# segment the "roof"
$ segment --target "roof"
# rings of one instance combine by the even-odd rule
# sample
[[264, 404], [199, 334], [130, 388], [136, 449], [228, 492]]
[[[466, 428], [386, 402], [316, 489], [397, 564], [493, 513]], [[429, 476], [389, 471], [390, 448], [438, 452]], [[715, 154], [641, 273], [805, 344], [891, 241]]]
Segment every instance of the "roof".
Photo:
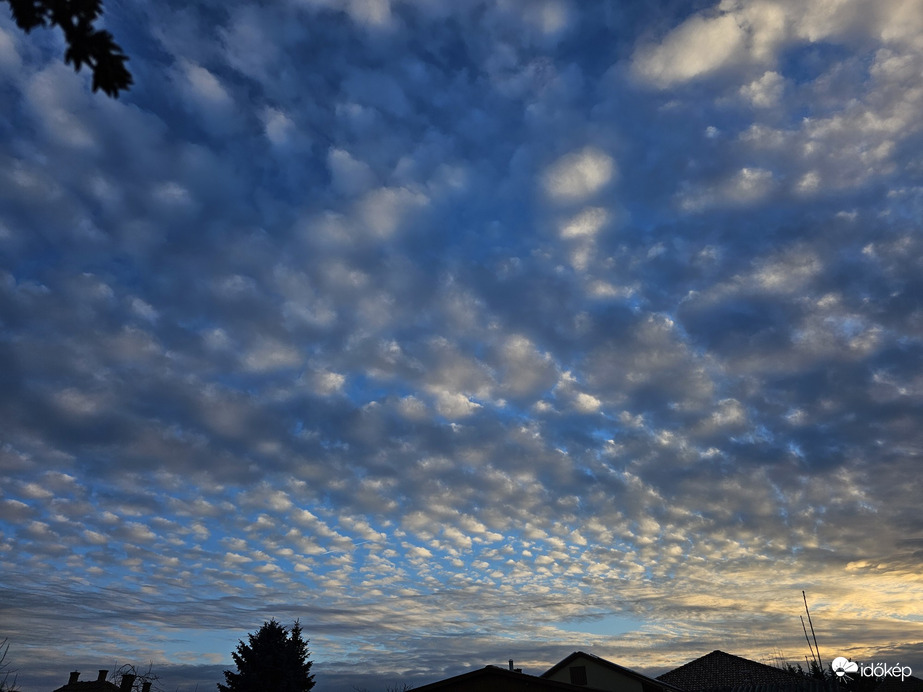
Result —
[[884, 680], [875, 688], [875, 692], [923, 692], [923, 679], [910, 675], [903, 680], [893, 677], [889, 677]]
[[[793, 683], [757, 684], [745, 684], [710, 688], [705, 692], [842, 692], [837, 688], [838, 682], [806, 678], [797, 680]], [[893, 690], [889, 692], [904, 692]]]
[[110, 682], [97, 680], [91, 681], [79, 681], [72, 683], [68, 683], [58, 688], [53, 692], [120, 692], [120, 687]]
[[495, 689], [513, 692], [530, 692], [534, 691], [585, 692], [588, 688], [550, 680], [493, 666], [486, 667], [419, 687], [414, 687], [414, 692], [433, 692], [437, 690], [491, 690]]
[[568, 667], [576, 660], [582, 657], [590, 660], [605, 668], [619, 673], [625, 676], [636, 680], [641, 683], [644, 690], [661, 690], [665, 692], [685, 692], [685, 690], [669, 682], [655, 679], [619, 665], [595, 655], [580, 651], [576, 651], [571, 654], [544, 673], [541, 677], [549, 677], [561, 669]]
[[725, 690], [729, 692], [781, 692], [794, 689], [801, 690], [826, 689], [827, 685], [822, 681], [807, 679], [782, 669], [717, 650], [658, 676], [657, 680], [669, 683], [689, 692], [703, 692], [707, 690]]
[[[79, 681], [80, 671], [71, 671], [70, 678], [66, 684], [53, 691], [56, 692], [122, 692], [122, 687], [111, 682], [106, 681], [106, 677], [109, 671], [105, 669], [98, 669], [98, 677], [94, 680]], [[126, 686], [126, 692], [137, 677], [138, 676], [126, 674], [122, 676], [122, 686]]]

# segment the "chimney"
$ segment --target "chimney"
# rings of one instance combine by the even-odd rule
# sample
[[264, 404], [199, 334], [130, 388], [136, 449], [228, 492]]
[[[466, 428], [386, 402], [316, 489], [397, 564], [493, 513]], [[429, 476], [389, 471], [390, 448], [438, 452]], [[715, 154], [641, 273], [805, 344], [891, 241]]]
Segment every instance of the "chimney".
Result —
[[69, 685], [77, 683], [80, 674], [79, 671], [74, 671], [70, 673], [70, 674], [68, 682]]
[[108, 670], [103, 669], [99, 669], [98, 672], [98, 676], [97, 681], [100, 682], [104, 682], [108, 673]]
[[131, 674], [123, 674], [121, 681], [120, 688], [120, 692], [130, 692], [132, 688], [136, 676]]
[[150, 692], [152, 683], [153, 682], [147, 681], [143, 683], [142, 688], [142, 692]]

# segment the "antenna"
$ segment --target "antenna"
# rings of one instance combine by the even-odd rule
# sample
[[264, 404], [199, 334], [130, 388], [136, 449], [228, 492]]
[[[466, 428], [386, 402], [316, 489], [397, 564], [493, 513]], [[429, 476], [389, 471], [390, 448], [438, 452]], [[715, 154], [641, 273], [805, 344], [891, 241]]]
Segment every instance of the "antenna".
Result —
[[[810, 651], [812, 655], [812, 660], [815, 666], [818, 665], [814, 650], [811, 644], [811, 642], [807, 634], [807, 629], [804, 621], [804, 617], [800, 615], [800, 618], [803, 628], [807, 643], [808, 643]], [[805, 655], [806, 663], [809, 669], [812, 668]]]
[[809, 624], [810, 624], [813, 640], [814, 638], [814, 647], [817, 653], [818, 666], [820, 670], [821, 674], [823, 674], [823, 667], [822, 662], [816, 640], [816, 636], [814, 630], [806, 599], [805, 591], [803, 590], [802, 592]]

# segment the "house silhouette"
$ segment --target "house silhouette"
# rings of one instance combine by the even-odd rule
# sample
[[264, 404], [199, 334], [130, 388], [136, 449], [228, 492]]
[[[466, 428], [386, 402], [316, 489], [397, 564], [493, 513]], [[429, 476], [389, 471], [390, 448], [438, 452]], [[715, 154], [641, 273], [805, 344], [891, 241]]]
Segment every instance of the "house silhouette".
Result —
[[717, 650], [712, 652], [658, 676], [657, 680], [671, 684], [688, 692], [831, 692], [836, 690], [836, 683], [828, 681], [804, 677], [782, 669], [721, 651]]
[[[136, 679], [135, 675], [126, 673], [121, 676], [120, 686], [106, 680], [109, 671], [105, 669], [99, 669], [97, 679], [90, 681], [79, 681], [80, 671], [71, 672], [67, 684], [58, 688], [53, 692], [131, 692], [133, 686]], [[142, 692], [150, 692], [151, 682], [143, 682]]]

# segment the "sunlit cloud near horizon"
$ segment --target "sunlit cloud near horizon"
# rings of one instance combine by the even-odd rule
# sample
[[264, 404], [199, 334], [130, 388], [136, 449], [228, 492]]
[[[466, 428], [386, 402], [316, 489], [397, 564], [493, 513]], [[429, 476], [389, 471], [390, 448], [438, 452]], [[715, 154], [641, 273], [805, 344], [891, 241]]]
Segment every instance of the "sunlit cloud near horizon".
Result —
[[0, 183], [0, 632], [25, 692], [60, 687], [70, 672], [152, 662], [172, 691], [212, 687], [239, 640], [271, 618], [304, 626], [321, 690], [381, 689], [398, 679], [418, 684], [509, 659], [537, 674], [576, 649], [657, 674], [717, 649], [763, 661], [805, 659], [802, 589], [807, 593], [821, 654], [923, 667], [923, 532], [920, 417], [923, 400], [923, 2], [916, 0], [649, 2], [370, 0], [285, 0], [267, 5], [203, 2], [105, 2], [105, 24], [129, 56], [135, 85], [117, 100], [90, 91], [90, 75], [63, 64], [64, 40], [50, 29], [24, 34], [0, 11], [0, 81], [3, 91]]

